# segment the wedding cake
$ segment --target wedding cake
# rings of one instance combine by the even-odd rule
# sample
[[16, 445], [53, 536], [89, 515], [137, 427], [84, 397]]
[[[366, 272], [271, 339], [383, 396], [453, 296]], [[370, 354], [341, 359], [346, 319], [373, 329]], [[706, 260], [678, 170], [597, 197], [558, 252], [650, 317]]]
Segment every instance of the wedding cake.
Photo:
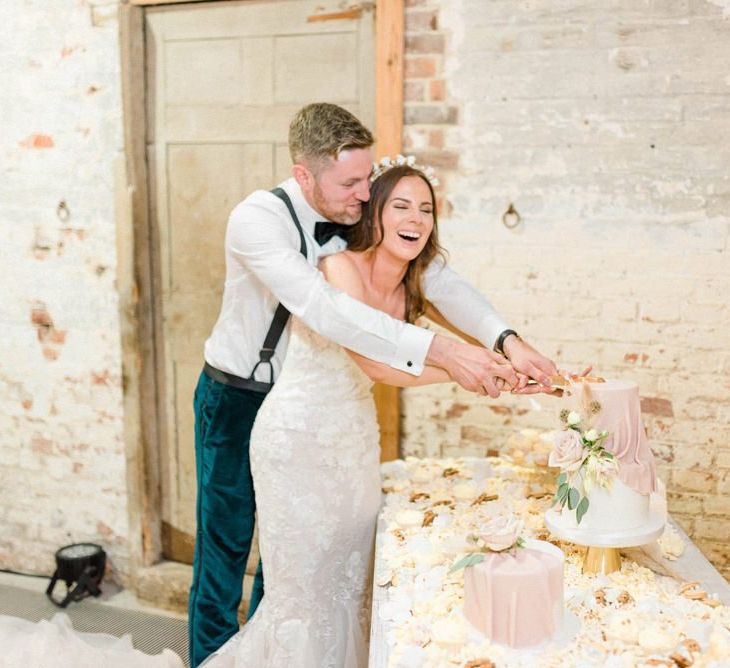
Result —
[[646, 525], [650, 512], [650, 495], [658, 489], [655, 464], [642, 422], [638, 385], [630, 380], [576, 379], [568, 388], [568, 406], [561, 411], [563, 430], [556, 434], [554, 447], [549, 457], [549, 465], [561, 468], [554, 503], [557, 511], [551, 511], [551, 518], [559, 526], [606, 533], [627, 531]]
[[464, 567], [464, 616], [475, 628], [492, 641], [513, 647], [531, 647], [553, 638], [562, 625], [564, 610], [563, 586], [564, 556], [561, 550], [548, 542], [522, 539], [523, 522], [512, 516], [495, 516], [466, 538], [474, 548], [451, 568], [451, 573]]
[[547, 542], [534, 540], [507, 552], [493, 552], [485, 555], [484, 561], [465, 569], [464, 616], [471, 624], [492, 641], [513, 647], [525, 647], [534, 646], [553, 638], [562, 625], [564, 606], [563, 592], [564, 556], [560, 549]]

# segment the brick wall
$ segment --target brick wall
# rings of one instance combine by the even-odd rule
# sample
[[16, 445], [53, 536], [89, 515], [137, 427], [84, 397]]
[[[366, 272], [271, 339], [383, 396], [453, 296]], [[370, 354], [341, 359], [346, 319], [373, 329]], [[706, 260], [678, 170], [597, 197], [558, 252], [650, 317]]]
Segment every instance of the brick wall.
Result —
[[0, 568], [50, 574], [55, 549], [72, 541], [95, 540], [108, 550], [112, 570], [123, 577], [128, 570], [129, 551], [125, 453], [122, 435], [122, 391], [116, 285], [116, 251], [113, 166], [122, 149], [116, 2], [102, 2], [6, 3], [0, 11], [0, 75], [3, 89], [0, 182], [0, 234], [3, 260], [0, 264], [0, 336], [3, 340], [0, 377]]
[[[633, 379], [639, 383], [645, 421], [668, 493], [671, 512], [719, 569], [730, 577], [730, 347], [729, 153], [719, 148], [730, 131], [730, 87], [725, 63], [730, 62], [730, 13], [715, 2], [615, 3], [407, 0], [405, 148], [438, 167], [442, 178], [442, 237], [458, 269], [476, 283], [517, 329], [566, 369], [593, 363], [600, 375]], [[404, 453], [425, 455], [478, 454], [504, 447], [509, 436], [522, 427], [553, 428], [557, 425], [555, 400], [505, 397], [497, 401], [475, 397], [455, 388], [444, 386], [406, 390], [403, 403]], [[523, 222], [508, 230], [501, 219], [511, 203]]]
[[[480, 286], [517, 328], [566, 367], [592, 361], [602, 374], [633, 378], [640, 383], [645, 415], [674, 513], [717, 566], [727, 574], [730, 526], [730, 339], [727, 153], [717, 150], [728, 131], [728, 21], [717, 4], [695, 2], [623, 3], [610, 9], [566, 0], [537, 3], [407, 0], [406, 146], [439, 169], [443, 178], [442, 231], [454, 265]], [[91, 539], [102, 542], [122, 579], [128, 574], [131, 550], [123, 432], [113, 175], [122, 148], [116, 1], [102, 0], [80, 3], [39, 3], [0, 10], [1, 89], [14, 92], [2, 102], [0, 224], [2, 244], [0, 321], [3, 350], [0, 369], [0, 567], [50, 573], [53, 550], [66, 542]], [[409, 454], [481, 453], [501, 446], [518, 427], [554, 427], [554, 402], [540, 398], [541, 412], [528, 399], [483, 400], [446, 386], [404, 392], [404, 451]], [[512, 232], [500, 220], [511, 201], [524, 221]]]

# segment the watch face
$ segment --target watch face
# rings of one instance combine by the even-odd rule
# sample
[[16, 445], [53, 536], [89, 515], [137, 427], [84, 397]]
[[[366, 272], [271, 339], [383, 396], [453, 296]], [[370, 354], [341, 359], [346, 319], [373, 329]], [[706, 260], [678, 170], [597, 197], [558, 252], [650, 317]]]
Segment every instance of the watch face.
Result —
[[75, 559], [89, 557], [96, 554], [100, 551], [98, 546], [91, 544], [77, 544], [73, 545], [70, 545], [59, 550], [58, 555], [61, 557], [68, 559]]

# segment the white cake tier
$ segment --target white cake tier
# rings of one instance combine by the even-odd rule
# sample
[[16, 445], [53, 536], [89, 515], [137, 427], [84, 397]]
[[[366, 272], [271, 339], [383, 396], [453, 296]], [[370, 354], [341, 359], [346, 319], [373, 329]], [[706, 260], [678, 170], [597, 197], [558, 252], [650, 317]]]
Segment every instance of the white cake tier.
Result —
[[637, 528], [645, 525], [649, 519], [650, 494], [640, 494], [616, 478], [609, 491], [595, 485], [588, 494], [589, 508], [578, 525], [575, 510], [570, 510], [566, 504], [560, 513], [554, 516], [556, 523], [567, 529], [579, 528], [588, 531], [618, 532]]

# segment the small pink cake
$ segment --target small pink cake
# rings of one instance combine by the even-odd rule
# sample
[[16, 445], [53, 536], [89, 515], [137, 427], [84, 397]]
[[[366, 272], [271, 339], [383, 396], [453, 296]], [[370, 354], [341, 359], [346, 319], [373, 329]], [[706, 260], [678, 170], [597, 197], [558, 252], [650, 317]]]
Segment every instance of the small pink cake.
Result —
[[527, 647], [537, 645], [553, 637], [562, 624], [564, 607], [563, 590], [564, 555], [560, 549], [544, 541], [528, 540], [525, 547], [485, 554], [484, 562], [465, 568], [465, 592], [464, 615], [469, 622], [492, 641], [514, 647]]

